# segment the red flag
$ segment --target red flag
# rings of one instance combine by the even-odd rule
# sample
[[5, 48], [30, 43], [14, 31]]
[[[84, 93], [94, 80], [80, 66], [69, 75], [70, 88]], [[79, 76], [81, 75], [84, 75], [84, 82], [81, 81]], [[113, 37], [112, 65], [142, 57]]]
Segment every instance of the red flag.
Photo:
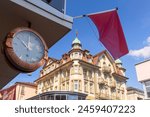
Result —
[[16, 98], [16, 85], [14, 85], [6, 89], [0, 91], [0, 99], [3, 100], [15, 100]]
[[89, 16], [96, 26], [99, 32], [100, 37], [99, 41], [100, 40], [109, 52], [110, 52], [114, 59], [117, 59], [124, 55], [128, 53], [128, 49], [125, 38], [122, 28], [119, 18], [118, 13], [117, 15], [117, 10], [115, 10], [111, 11], [102, 13], [89, 15]]

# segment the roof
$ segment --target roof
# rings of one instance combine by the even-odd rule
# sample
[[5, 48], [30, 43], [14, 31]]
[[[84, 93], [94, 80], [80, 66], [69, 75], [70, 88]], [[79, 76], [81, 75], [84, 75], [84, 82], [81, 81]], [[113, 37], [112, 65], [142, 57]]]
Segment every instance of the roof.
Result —
[[45, 63], [43, 67], [44, 68], [46, 68], [49, 62], [49, 60], [54, 61], [52, 62], [58, 61], [60, 61], [56, 59], [51, 57], [48, 57], [48, 59]]
[[150, 61], [150, 59], [148, 60], [146, 60], [139, 63], [135, 64], [135, 66], [146, 62]]
[[122, 61], [119, 59], [118, 59], [114, 61], [116, 62], [114, 63], [118, 64], [122, 64]]
[[122, 80], [126, 80], [130, 79], [126, 77], [117, 73], [112, 73], [113, 76], [115, 76], [119, 77], [120, 81], [122, 78]]
[[127, 87], [127, 91], [129, 91], [134, 90], [139, 92], [144, 93], [144, 91], [134, 87]]
[[74, 41], [73, 40], [72, 44], [81, 44], [80, 40], [76, 37]]
[[29, 86], [36, 87], [38, 86], [34, 83], [26, 82], [17, 82], [11, 86], [4, 89], [0, 90], [1, 91], [7, 90], [18, 85], [19, 84], [28, 85]]
[[114, 60], [108, 52], [107, 50], [104, 50], [99, 53], [93, 56], [94, 62], [94, 64], [96, 64], [100, 56], [102, 56], [104, 54], [107, 56], [110, 61], [111, 62], [115, 61]]
[[21, 84], [31, 86], [35, 87], [38, 86], [34, 83], [28, 82], [17, 82], [14, 84], [18, 85], [16, 84]]

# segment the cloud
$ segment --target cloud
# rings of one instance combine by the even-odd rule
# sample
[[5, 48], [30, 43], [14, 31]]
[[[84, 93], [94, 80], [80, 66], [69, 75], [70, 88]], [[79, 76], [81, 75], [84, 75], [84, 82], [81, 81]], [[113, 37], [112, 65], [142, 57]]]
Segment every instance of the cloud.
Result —
[[150, 46], [150, 37], [149, 38], [148, 36], [147, 41]]
[[129, 53], [130, 56], [144, 58], [150, 58], [150, 37], [148, 37], [146, 41], [147, 41], [147, 45], [144, 47], [140, 49], [134, 50], [130, 50]]

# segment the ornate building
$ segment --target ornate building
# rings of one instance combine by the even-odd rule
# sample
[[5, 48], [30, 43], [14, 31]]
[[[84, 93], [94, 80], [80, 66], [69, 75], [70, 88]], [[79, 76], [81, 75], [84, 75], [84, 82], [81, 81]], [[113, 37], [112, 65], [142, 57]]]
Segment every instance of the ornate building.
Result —
[[64, 93], [62, 92], [71, 93], [73, 96], [75, 92], [77, 96], [79, 93], [80, 95], [85, 98], [79, 98], [82, 99], [101, 99], [118, 100], [122, 100], [127, 99], [126, 83], [128, 78], [126, 77], [125, 76], [125, 68], [123, 68], [122, 64], [123, 63], [119, 60], [114, 61], [113, 59], [106, 50], [103, 51], [93, 56], [88, 50], [82, 50], [82, 45], [79, 39], [76, 37], [74, 41], [72, 43], [72, 48], [69, 52], [64, 54], [60, 60], [57, 60], [53, 58], [49, 58], [49, 59], [43, 68], [40, 73], [40, 78], [38, 78], [35, 82], [37, 85], [37, 97], [32, 99], [37, 99], [38, 95], [41, 95], [42, 100], [43, 99], [53, 99], [55, 98], [42, 97], [44, 96], [48, 96], [48, 93], [50, 96], [50, 92], [56, 93]]

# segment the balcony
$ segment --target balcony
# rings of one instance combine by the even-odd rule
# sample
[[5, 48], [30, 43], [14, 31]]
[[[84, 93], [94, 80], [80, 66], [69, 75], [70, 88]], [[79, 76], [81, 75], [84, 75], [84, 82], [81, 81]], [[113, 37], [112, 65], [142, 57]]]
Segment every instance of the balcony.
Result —
[[60, 78], [62, 83], [63, 82], [65, 81], [65, 78]]
[[109, 100], [110, 98], [110, 96], [106, 93], [97, 93], [95, 98], [100, 99]]
[[111, 81], [109, 85], [111, 88], [116, 88], [116, 82], [115, 81]]
[[63, 82], [69, 80], [69, 77], [65, 77], [67, 78], [61, 78], [61, 82]]
[[111, 68], [108, 66], [103, 66], [102, 68], [102, 72], [107, 74], [111, 73]]
[[94, 78], [89, 78], [89, 81], [94, 82]]
[[105, 85], [106, 83], [106, 82], [103, 78], [99, 78], [98, 81], [99, 84], [101, 85]]
[[120, 87], [120, 90], [124, 91], [124, 88], [122, 87]]

